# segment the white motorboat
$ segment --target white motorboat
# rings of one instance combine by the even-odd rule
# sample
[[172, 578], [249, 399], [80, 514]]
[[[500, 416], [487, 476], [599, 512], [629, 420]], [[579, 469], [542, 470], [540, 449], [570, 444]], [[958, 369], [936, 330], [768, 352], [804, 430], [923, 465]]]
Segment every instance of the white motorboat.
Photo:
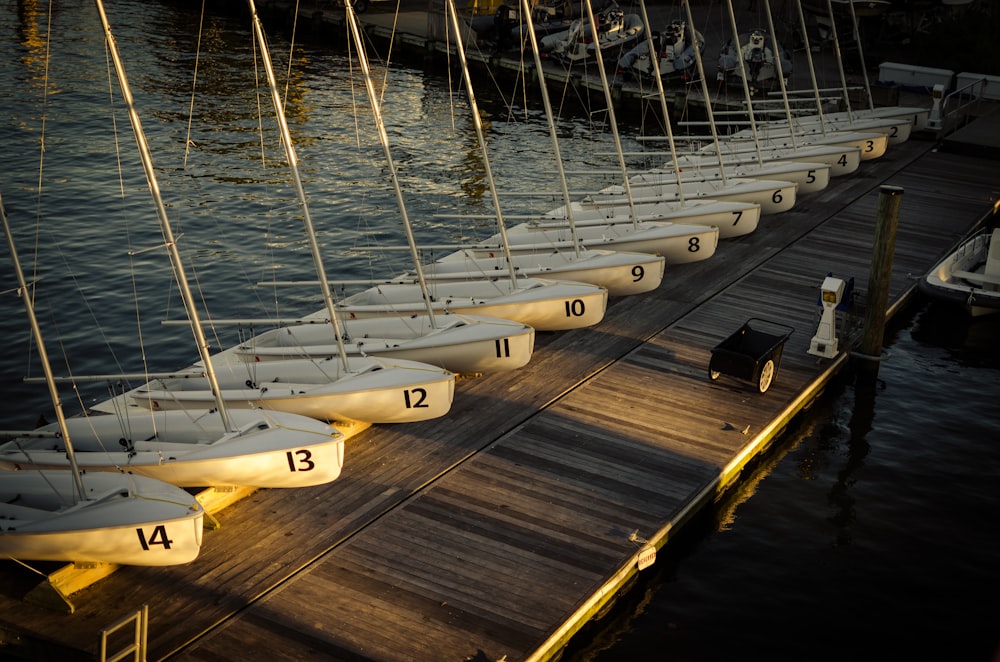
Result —
[[731, 38], [721, 47], [718, 62], [718, 80], [730, 84], [742, 84], [745, 76], [746, 81], [753, 90], [774, 87], [781, 71], [786, 78], [792, 73], [792, 61], [786, 49], [782, 48], [775, 37], [766, 30], [759, 28], [740, 34], [736, 40]]
[[654, 75], [653, 61], [650, 55], [651, 49], [657, 55], [659, 75], [665, 79], [678, 78], [689, 79], [697, 75], [695, 59], [695, 47], [697, 42], [699, 49], [704, 47], [705, 39], [702, 33], [688, 29], [686, 22], [677, 19], [667, 24], [663, 30], [652, 34], [652, 47], [649, 41], [640, 39], [640, 43], [625, 53], [618, 62], [619, 72], [631, 75], [636, 78], [646, 78]]
[[593, 30], [588, 16], [583, 16], [573, 22], [568, 30], [545, 36], [541, 41], [543, 50], [549, 52], [552, 57], [567, 63], [580, 62], [587, 59], [594, 59], [599, 52], [602, 59], [609, 58], [616, 62], [623, 51], [632, 47], [642, 36], [645, 27], [639, 15], [624, 12], [616, 7], [612, 7], [593, 16], [597, 27], [597, 40], [593, 39]]
[[974, 317], [1000, 313], [1000, 227], [991, 232], [981, 231], [965, 239], [950, 253], [927, 273], [919, 282], [919, 290], [928, 297], [958, 306]]

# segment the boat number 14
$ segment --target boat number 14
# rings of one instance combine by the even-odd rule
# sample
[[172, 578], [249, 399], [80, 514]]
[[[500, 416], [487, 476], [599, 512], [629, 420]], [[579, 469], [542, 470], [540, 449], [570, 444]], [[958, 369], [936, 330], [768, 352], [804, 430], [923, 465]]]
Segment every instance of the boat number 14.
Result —
[[137, 528], [136, 531], [142, 550], [149, 551], [152, 546], [161, 545], [164, 550], [169, 550], [173, 541], [168, 537], [165, 525], [161, 524], [156, 526], [147, 538], [146, 533], [142, 528]]

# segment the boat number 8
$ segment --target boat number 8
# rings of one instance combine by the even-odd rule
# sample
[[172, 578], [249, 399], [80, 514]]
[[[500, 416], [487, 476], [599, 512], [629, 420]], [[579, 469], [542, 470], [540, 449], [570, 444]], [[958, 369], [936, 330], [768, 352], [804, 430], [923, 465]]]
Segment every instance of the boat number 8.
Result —
[[692, 253], [700, 251], [700, 241], [699, 237], [690, 237], [688, 244], [688, 251]]

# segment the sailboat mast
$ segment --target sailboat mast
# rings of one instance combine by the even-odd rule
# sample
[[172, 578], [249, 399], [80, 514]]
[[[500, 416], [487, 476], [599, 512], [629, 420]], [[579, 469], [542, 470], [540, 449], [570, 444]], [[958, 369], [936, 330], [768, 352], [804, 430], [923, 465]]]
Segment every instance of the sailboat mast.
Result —
[[612, 97], [603, 60], [603, 55], [600, 45], [600, 35], [592, 6], [591, 0], [585, 0], [585, 4], [592, 34], [598, 68], [604, 90], [608, 115], [608, 119], [615, 143], [620, 167], [622, 171], [624, 191], [626, 195], [634, 228], [638, 226], [638, 215], [636, 211], [627, 169], [622, 148], [614, 107], [614, 101]]
[[[740, 53], [737, 59], [740, 69], [740, 76], [746, 104], [749, 122], [754, 143], [758, 163], [763, 163], [758, 132], [752, 105], [752, 98], [747, 77], [745, 61]], [[727, 0], [727, 5], [731, 28], [733, 36], [733, 43], [738, 52], [740, 47], [739, 40], [739, 33], [735, 18], [732, 0]]]
[[853, 116], [849, 96], [846, 92], [846, 75], [844, 71], [843, 60], [835, 20], [832, 0], [827, 0], [828, 13], [831, 24], [831, 30], [833, 38], [835, 54], [841, 81], [844, 86], [845, 97], [844, 101], [849, 117]]
[[532, 10], [528, 0], [521, 0], [521, 11], [527, 24], [527, 31], [531, 43], [535, 66], [535, 70], [538, 80], [549, 129], [550, 139], [560, 181], [568, 223], [570, 227], [571, 237], [575, 252], [579, 254], [579, 246], [572, 207], [572, 202], [568, 187], [564, 165], [559, 146], [558, 136], [556, 130], [554, 116], [545, 78], [533, 22]]
[[348, 25], [358, 53], [358, 57], [377, 130], [393, 183], [397, 202], [424, 302], [431, 324], [435, 325], [435, 317], [422, 267], [419, 253], [406, 207], [391, 151], [387, 132], [381, 114], [379, 101], [371, 79], [370, 69], [366, 51], [361, 36], [353, 6], [353, 0], [346, 0], [345, 7]]
[[[671, 124], [671, 117], [659, 66], [659, 56], [653, 39], [651, 25], [644, 0], [640, 0], [639, 5], [646, 34], [647, 48], [657, 88], [667, 134], [671, 157], [678, 193], [678, 199], [683, 206], [684, 202], [681, 169], [678, 161], [675, 141]], [[684, 38], [686, 43], [688, 38], [692, 36], [697, 42], [697, 34], [689, 25], [685, 25], [685, 33]]]
[[456, 40], [456, 50], [459, 58], [468, 95], [474, 124], [482, 155], [485, 172], [491, 193], [499, 231], [511, 281], [516, 283], [516, 273], [510, 251], [505, 222], [503, 218], [498, 195], [492, 172], [488, 150], [482, 126], [482, 122], [474, 92], [464, 49], [464, 44], [453, 0], [447, 0], [446, 8]]
[[247, 0], [255, 33], [260, 44], [260, 50], [268, 81], [271, 96], [279, 126], [283, 145], [293, 178], [300, 204], [319, 283], [336, 340], [340, 356], [345, 372], [349, 372], [349, 361], [337, 317], [336, 311], [318, 243], [308, 207], [297, 163], [297, 159], [278, 90], [267, 43], [253, 0]]
[[109, 50], [111, 54], [146, 176], [175, 276], [188, 316], [202, 362], [224, 426], [227, 431], [232, 431], [227, 411], [212, 363], [207, 341], [199, 317], [192, 294], [161, 195], [146, 137], [137, 112], [124, 67], [121, 60], [116, 41], [112, 33], [102, 0], [95, 0]]
[[[852, 21], [853, 31], [853, 36], [857, 45], [859, 61], [864, 83], [864, 89], [866, 96], [869, 110], [874, 109], [874, 101], [871, 92], [871, 88], [864, 56], [862, 42], [855, 10], [853, 2], [849, 2], [848, 4]], [[845, 97], [848, 96], [846, 78], [843, 82]]]
[[811, 52], [806, 21], [800, 0], [796, 0], [797, 13], [798, 13], [804, 44], [804, 49], [806, 56], [810, 74], [810, 80], [812, 84], [814, 93], [814, 97], [820, 122], [823, 123], [823, 118], [822, 101], [820, 96], [819, 87], [815, 72], [815, 67]]
[[60, 431], [65, 443], [67, 458], [71, 466], [75, 486], [80, 500], [85, 499], [85, 491], [68, 430], [61, 401], [34, 310], [32, 300], [18, 256], [13, 235], [9, 225], [2, 199], [0, 194], [0, 215], [19, 285], [19, 290], [23, 300], [33, 335], [34, 336]]
[[[721, 179], [724, 185], [727, 180], [725, 166], [712, 108], [712, 103], [705, 76], [700, 44], [696, 38], [693, 43], [702, 91], [704, 98], [711, 131], [719, 164]], [[685, 8], [688, 24], [694, 31], [695, 29], [692, 14], [688, 0], [682, 0], [682, 4]], [[738, 39], [735, 47], [739, 49]]]

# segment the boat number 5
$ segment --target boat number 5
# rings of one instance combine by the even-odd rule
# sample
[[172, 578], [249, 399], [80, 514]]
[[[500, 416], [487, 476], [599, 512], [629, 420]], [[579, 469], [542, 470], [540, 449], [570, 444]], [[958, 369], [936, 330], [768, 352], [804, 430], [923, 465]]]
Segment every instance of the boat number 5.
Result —
[[168, 538], [165, 525], [156, 525], [148, 539], [145, 532], [141, 527], [136, 529], [140, 544], [145, 551], [149, 551], [152, 545], [162, 545], [165, 550], [169, 550], [173, 541]]
[[412, 408], [426, 408], [430, 406], [425, 402], [427, 397], [427, 391], [423, 388], [415, 388], [411, 390], [404, 390], [405, 406], [407, 409]]
[[578, 299], [564, 302], [566, 315], [568, 317], [577, 317], [585, 315], [585, 305], [583, 300]]
[[297, 472], [309, 471], [315, 468], [315, 464], [311, 459], [311, 451], [304, 449], [286, 452], [286, 456], [290, 472]]

